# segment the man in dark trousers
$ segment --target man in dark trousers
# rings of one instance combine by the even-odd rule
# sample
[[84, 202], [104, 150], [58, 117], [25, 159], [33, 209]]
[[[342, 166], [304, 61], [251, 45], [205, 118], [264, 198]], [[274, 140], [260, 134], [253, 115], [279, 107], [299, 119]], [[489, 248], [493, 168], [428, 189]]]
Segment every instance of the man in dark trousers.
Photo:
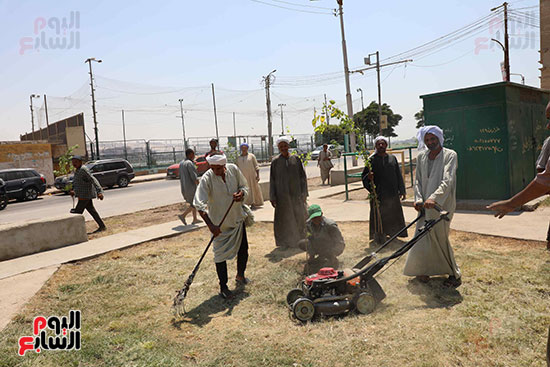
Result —
[[[388, 138], [379, 135], [374, 141], [376, 152], [368, 158], [372, 167], [372, 173], [366, 165], [362, 175], [363, 186], [370, 192], [373, 191], [372, 184], [373, 180], [376, 187], [376, 192], [379, 203], [379, 207], [382, 225], [382, 230], [375, 231], [375, 210], [373, 201], [371, 199], [370, 212], [369, 229], [370, 239], [379, 242], [384, 242], [386, 236], [392, 236], [405, 227], [404, 215], [400, 201], [406, 199], [406, 192], [404, 182], [398, 162], [394, 156], [387, 154]], [[407, 232], [405, 231], [398, 237], [407, 237]]]
[[104, 197], [102, 188], [97, 179], [92, 175], [87, 167], [83, 165], [81, 156], [75, 155], [72, 159], [72, 163], [75, 168], [73, 183], [73, 188], [70, 192], [71, 197], [77, 196], [78, 202], [75, 208], [71, 210], [71, 213], [82, 214], [86, 209], [97, 223], [99, 227], [94, 233], [100, 232], [106, 230], [106, 226], [105, 225], [95, 208], [94, 208], [92, 200], [97, 197], [102, 201]]

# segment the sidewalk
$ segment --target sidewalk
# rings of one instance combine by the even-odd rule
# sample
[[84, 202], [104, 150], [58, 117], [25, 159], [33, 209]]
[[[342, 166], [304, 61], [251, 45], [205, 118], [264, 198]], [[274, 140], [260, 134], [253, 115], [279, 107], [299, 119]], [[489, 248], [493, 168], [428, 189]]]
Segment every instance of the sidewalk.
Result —
[[[115, 250], [158, 239], [174, 236], [203, 227], [205, 224], [183, 226], [179, 220], [117, 234], [75, 245], [0, 262], [0, 309], [4, 310], [0, 315], [0, 331], [4, 328], [25, 303], [40, 289], [61, 264], [93, 257]], [[535, 212], [514, 213], [499, 220], [488, 212], [473, 212], [461, 211], [456, 213], [451, 223], [452, 229], [480, 234], [530, 240], [545, 241], [550, 208], [540, 208]], [[329, 196], [344, 192], [343, 185], [312, 191], [308, 199], [308, 204], [320, 204], [326, 217], [339, 221], [369, 221], [369, 201], [345, 201], [327, 198]], [[273, 221], [274, 210], [267, 200], [263, 208], [254, 211], [255, 221]], [[417, 214], [413, 207], [403, 207], [407, 222], [413, 221]], [[361, 183], [352, 183], [350, 189], [361, 188]], [[365, 225], [365, 234], [369, 230]]]

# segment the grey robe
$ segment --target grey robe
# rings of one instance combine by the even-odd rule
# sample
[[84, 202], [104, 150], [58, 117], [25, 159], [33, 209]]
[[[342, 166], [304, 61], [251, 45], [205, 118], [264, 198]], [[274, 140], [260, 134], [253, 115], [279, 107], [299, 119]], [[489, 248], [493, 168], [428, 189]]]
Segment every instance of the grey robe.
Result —
[[[422, 202], [432, 198], [444, 210], [449, 211], [449, 218], [451, 220], [456, 208], [456, 183], [457, 155], [455, 151], [444, 148], [433, 162], [433, 166], [429, 174], [428, 169], [428, 151], [424, 151], [418, 154], [415, 187], [415, 202]], [[410, 276], [424, 275], [428, 276], [439, 275], [452, 275], [459, 279], [461, 274], [455, 260], [453, 251], [449, 240], [450, 226], [450, 221], [441, 221], [421, 240], [409, 251], [403, 274]], [[424, 225], [424, 219], [435, 219], [439, 217], [439, 213], [434, 209], [428, 209], [423, 219], [419, 220], [416, 231]]]
[[307, 185], [307, 178], [301, 161], [297, 156], [291, 155], [287, 158], [281, 155], [272, 160], [270, 171], [270, 200], [276, 203], [274, 218], [274, 233], [277, 246], [286, 247], [298, 247], [298, 242], [306, 237], [306, 230], [305, 225], [307, 217], [306, 210], [306, 202], [308, 194]]
[[183, 161], [179, 164], [179, 171], [181, 191], [182, 195], [187, 203], [191, 204], [193, 207], [193, 201], [195, 194], [197, 186], [197, 179], [198, 175], [196, 167], [193, 161], [187, 159]]
[[221, 227], [220, 226], [221, 234], [215, 238], [213, 242], [214, 260], [217, 263], [232, 259], [236, 256], [240, 246], [243, 234], [243, 222], [246, 216], [245, 209], [243, 203], [249, 192], [246, 180], [237, 166], [233, 164], [227, 164], [226, 169], [225, 182], [210, 169], [202, 177], [198, 186], [193, 203], [197, 210], [202, 211], [208, 210], [208, 214], [210, 218], [215, 225], [219, 225], [223, 217], [233, 200], [233, 194], [241, 190], [244, 194], [243, 201], [233, 203], [233, 205]]

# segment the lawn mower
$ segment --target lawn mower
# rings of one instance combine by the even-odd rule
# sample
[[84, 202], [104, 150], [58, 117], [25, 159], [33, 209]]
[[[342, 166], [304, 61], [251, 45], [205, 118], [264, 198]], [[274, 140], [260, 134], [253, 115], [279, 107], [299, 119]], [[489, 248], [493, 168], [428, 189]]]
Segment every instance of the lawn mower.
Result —
[[436, 206], [440, 214], [437, 219], [427, 220], [414, 237], [389, 256], [381, 258], [370, 264], [371, 260], [400, 234], [413, 225], [424, 216], [424, 208], [420, 212], [416, 219], [392, 237], [373, 253], [364, 258], [351, 269], [337, 270], [328, 267], [320, 269], [318, 273], [309, 276], [296, 288], [291, 290], [287, 296], [287, 304], [293, 317], [302, 322], [308, 322], [316, 316], [333, 316], [355, 311], [361, 314], [368, 314], [373, 312], [377, 304], [387, 296], [374, 276], [391, 260], [399, 258], [408, 251], [438, 223], [443, 220], [449, 220], [447, 212]]

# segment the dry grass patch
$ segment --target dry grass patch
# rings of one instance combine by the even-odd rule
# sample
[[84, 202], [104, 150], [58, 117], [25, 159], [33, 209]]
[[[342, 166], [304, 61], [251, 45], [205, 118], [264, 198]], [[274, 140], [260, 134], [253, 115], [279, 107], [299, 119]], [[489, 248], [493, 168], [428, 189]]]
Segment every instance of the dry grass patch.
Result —
[[[306, 325], [299, 325], [290, 319], [285, 303], [286, 293], [302, 279], [305, 257], [304, 252], [275, 250], [271, 223], [259, 223], [249, 229], [250, 259], [247, 274], [254, 281], [231, 303], [224, 302], [217, 296], [218, 285], [211, 253], [207, 256], [188, 295], [187, 316], [178, 320], [170, 313], [174, 291], [182, 285], [209, 239], [208, 231], [200, 230], [176, 237], [106, 254], [91, 260], [62, 266], [42, 289], [4, 331], [0, 340], [0, 366], [176, 366], [189, 365], [212, 366], [360, 366], [544, 366], [545, 337], [550, 319], [548, 312], [550, 289], [550, 256], [539, 243], [453, 232], [452, 239], [459, 264], [464, 274], [464, 284], [457, 290], [442, 288], [440, 279], [424, 285], [413, 283], [402, 275], [403, 260], [398, 261], [378, 278], [388, 296], [372, 315], [323, 319]], [[69, 309], [82, 309], [83, 327], [82, 351], [30, 354], [22, 358], [16, 356], [17, 337], [32, 333], [32, 318], [36, 315], [65, 315]], [[340, 223], [348, 247], [340, 259], [343, 266], [351, 266], [370, 251], [367, 241], [368, 223]], [[235, 275], [235, 261], [229, 264], [230, 280]]]

